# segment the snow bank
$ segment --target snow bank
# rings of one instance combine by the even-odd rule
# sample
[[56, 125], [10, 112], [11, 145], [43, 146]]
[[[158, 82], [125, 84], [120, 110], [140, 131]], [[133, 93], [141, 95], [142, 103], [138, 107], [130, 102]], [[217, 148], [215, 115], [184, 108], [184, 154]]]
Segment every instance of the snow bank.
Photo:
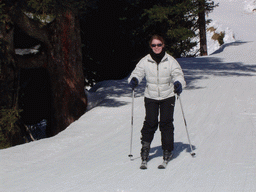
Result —
[[224, 44], [231, 43], [236, 41], [234, 32], [233, 31], [233, 30], [228, 27], [224, 28], [219, 22], [213, 21], [207, 27], [207, 29], [212, 28], [216, 29], [215, 30], [215, 31], [208, 30], [207, 33], [207, 43], [208, 55], [210, 55], [221, 47], [220, 43], [216, 40], [213, 39], [213, 37], [215, 33], [219, 34], [224, 33], [224, 37], [223, 40]]
[[244, 10], [245, 10], [250, 13], [253, 13], [251, 12], [256, 13], [256, 0], [245, 0], [244, 5]]
[[91, 88], [89, 90], [85, 89], [85, 91], [87, 98], [87, 111], [88, 111], [95, 107], [100, 103], [106, 98], [107, 94], [105, 91], [105, 87], [108, 87], [111, 83], [113, 81], [109, 80], [111, 81], [105, 81], [99, 82], [96, 84]]

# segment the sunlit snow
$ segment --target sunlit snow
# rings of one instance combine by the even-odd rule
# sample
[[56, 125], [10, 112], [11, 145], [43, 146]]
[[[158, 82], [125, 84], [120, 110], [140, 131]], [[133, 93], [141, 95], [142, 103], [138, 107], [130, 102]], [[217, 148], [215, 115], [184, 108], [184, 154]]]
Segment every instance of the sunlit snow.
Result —
[[[236, 191], [251, 192], [256, 191], [256, 74], [256, 24], [255, 1], [243, 0], [215, 0], [219, 5], [208, 17], [212, 19], [215, 27], [226, 32], [225, 43], [211, 54], [203, 57], [178, 59], [184, 71], [187, 85], [181, 96], [190, 137], [196, 155], [193, 159], [189, 152], [189, 146], [179, 103], [176, 103], [175, 112], [175, 144], [174, 157], [165, 170], [160, 170], [156, 168], [162, 161], [161, 140], [159, 131], [157, 131], [151, 146], [150, 157], [147, 170], [140, 170], [140, 131], [144, 118], [144, 108], [143, 95], [145, 80], [136, 90], [134, 117], [133, 144], [132, 150], [133, 158], [127, 157], [130, 152], [131, 114], [131, 90], [127, 84], [127, 79], [102, 82], [94, 91], [88, 92], [90, 109], [77, 121], [72, 124], [65, 130], [54, 137], [32, 142], [6, 149], [0, 150], [0, 191], [7, 192], [33, 192], [38, 191], [49, 192], [64, 191], [73, 192], [83, 191], [90, 192], [185, 192], [232, 192]], [[208, 40], [208, 49], [217, 46]]]

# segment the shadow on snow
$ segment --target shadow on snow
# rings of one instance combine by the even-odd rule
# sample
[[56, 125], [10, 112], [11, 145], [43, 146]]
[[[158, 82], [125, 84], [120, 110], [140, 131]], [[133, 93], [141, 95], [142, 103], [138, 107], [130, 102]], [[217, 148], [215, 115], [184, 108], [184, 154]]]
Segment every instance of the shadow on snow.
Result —
[[[226, 48], [232, 46], [238, 46], [248, 42], [234, 42], [223, 45], [220, 49], [216, 51], [210, 56], [205, 57], [189, 58], [181, 58], [177, 59], [181, 66], [183, 70], [185, 77], [187, 85], [185, 89], [189, 90], [194, 89], [201, 89], [206, 88], [196, 85], [196, 82], [203, 79], [208, 79], [213, 76], [227, 77], [232, 76], [256, 76], [256, 65], [246, 65], [245, 63], [237, 62], [233, 62], [227, 63], [223, 62], [221, 58], [215, 57], [214, 58], [214, 54], [220, 53]], [[132, 97], [132, 91], [127, 82], [128, 77], [122, 80], [113, 80], [101, 82], [95, 85], [89, 92], [94, 93], [98, 92], [100, 89], [100, 94], [104, 95], [102, 100], [98, 106], [111, 107], [118, 107], [126, 105], [132, 103], [118, 100], [118, 98], [125, 97]], [[145, 78], [135, 90], [135, 97], [143, 97], [145, 88], [146, 82]]]
[[238, 46], [249, 42], [237, 41], [236, 41], [234, 42], [224, 44], [217, 50], [210, 55], [212, 55], [217, 54], [223, 52], [225, 48], [232, 46]]
[[[181, 142], [175, 142], [174, 145], [174, 149], [172, 159], [174, 159], [178, 157], [182, 151], [186, 150], [189, 154], [190, 151], [191, 153], [190, 146], [189, 144], [185, 144]], [[150, 152], [149, 161], [153, 159], [158, 157], [162, 157], [163, 155], [162, 147], [160, 146], [156, 146], [158, 147], [154, 147], [150, 149]], [[196, 147], [192, 145], [192, 149], [195, 150], [196, 148]]]

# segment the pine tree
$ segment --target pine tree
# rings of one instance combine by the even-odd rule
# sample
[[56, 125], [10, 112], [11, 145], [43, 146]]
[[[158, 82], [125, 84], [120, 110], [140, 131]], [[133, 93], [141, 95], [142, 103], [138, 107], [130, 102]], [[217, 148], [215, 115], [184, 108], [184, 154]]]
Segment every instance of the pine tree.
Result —
[[[188, 55], [189, 51], [193, 47], [198, 43], [193, 40], [197, 35], [197, 30], [201, 28], [200, 34], [205, 34], [204, 27], [205, 29], [205, 24], [210, 21], [205, 21], [204, 15], [202, 16], [206, 11], [208, 12], [213, 10], [216, 6], [213, 1], [205, 0], [172, 0], [160, 1], [145, 2], [143, 1], [139, 1], [140, 6], [144, 6], [144, 12], [140, 20], [143, 24], [143, 30], [145, 35], [149, 36], [153, 33], [159, 33], [165, 35], [167, 47], [168, 51], [175, 57], [188, 56], [196, 56], [194, 55]], [[202, 37], [201, 43], [205, 44], [207, 42], [203, 42], [203, 38]]]
[[209, 19], [207, 22], [205, 19], [205, 14], [206, 12], [210, 12], [219, 4], [215, 5], [213, 1], [203, 0], [198, 0], [194, 3], [197, 5], [198, 9], [197, 8], [198, 18], [198, 24], [200, 40], [200, 55], [202, 56], [207, 55], [207, 47], [206, 30], [206, 24], [210, 22]]
[[186, 56], [188, 51], [197, 44], [190, 40], [196, 35], [194, 29], [195, 18], [191, 14], [194, 9], [194, 5], [191, 0], [178, 0], [180, 1], [172, 0], [168, 1], [160, 1], [156, 3], [153, 7], [146, 9], [143, 16], [148, 18], [148, 21], [144, 24], [144, 29], [147, 34], [158, 33], [165, 35], [166, 43], [166, 47], [169, 53], [176, 57]]

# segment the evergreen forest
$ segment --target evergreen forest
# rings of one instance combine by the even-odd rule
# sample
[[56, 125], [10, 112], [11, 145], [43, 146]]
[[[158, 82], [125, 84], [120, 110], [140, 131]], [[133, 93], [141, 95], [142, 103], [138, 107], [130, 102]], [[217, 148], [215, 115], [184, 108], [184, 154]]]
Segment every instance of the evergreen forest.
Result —
[[[113, 0], [109, 1], [103, 0], [0, 0], [0, 115], [0, 148], [5, 148], [34, 140], [29, 127], [45, 119], [47, 123], [44, 137], [54, 136], [80, 117], [86, 110], [87, 100], [84, 90], [85, 86], [92, 86], [98, 82], [113, 79], [121, 79], [127, 77], [134, 68], [136, 64], [149, 50], [148, 41], [153, 34], [161, 34], [166, 40], [166, 51], [174, 57], [194, 57], [199, 54], [205, 55], [207, 51], [202, 49], [205, 45], [205, 25], [211, 21], [205, 20], [205, 14], [213, 10], [217, 5], [211, 0]], [[19, 55], [15, 53], [15, 49], [28, 49], [40, 45], [36, 54]], [[198, 44], [200, 44], [198, 51], [192, 54], [190, 50]]]

